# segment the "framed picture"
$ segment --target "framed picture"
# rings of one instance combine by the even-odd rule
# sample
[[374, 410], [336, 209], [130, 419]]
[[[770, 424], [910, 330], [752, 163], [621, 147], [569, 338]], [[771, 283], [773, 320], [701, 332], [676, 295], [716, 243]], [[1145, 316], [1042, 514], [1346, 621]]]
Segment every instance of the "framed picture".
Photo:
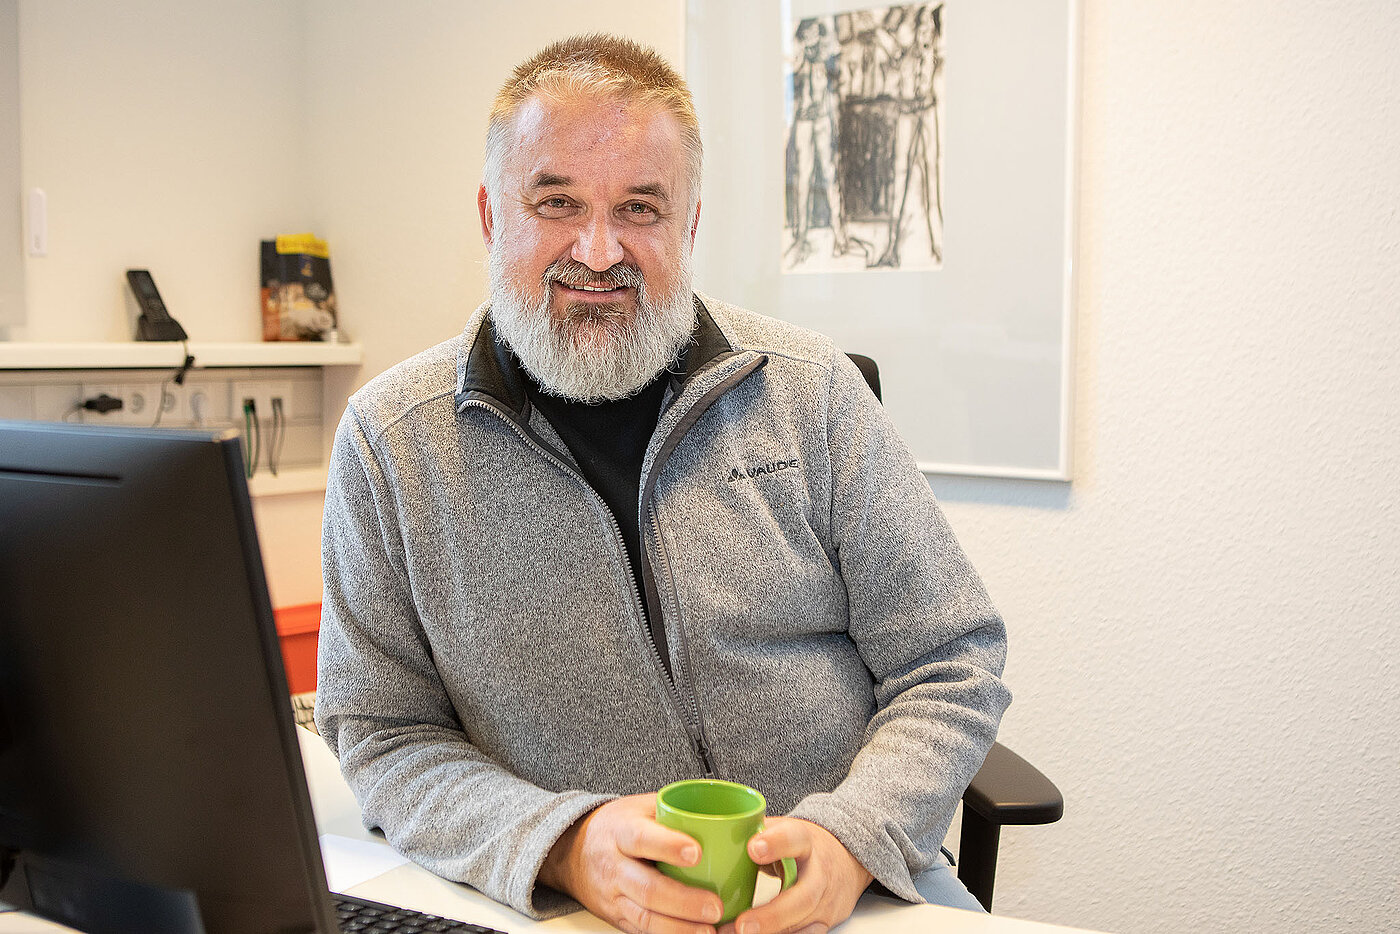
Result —
[[686, 70], [699, 112], [705, 147], [705, 180], [695, 262], [698, 289], [829, 334], [845, 350], [872, 356], [880, 366], [885, 405], [925, 472], [1069, 480], [1078, 13], [1076, 0], [930, 0], [902, 3], [849, 0], [688, 0]]

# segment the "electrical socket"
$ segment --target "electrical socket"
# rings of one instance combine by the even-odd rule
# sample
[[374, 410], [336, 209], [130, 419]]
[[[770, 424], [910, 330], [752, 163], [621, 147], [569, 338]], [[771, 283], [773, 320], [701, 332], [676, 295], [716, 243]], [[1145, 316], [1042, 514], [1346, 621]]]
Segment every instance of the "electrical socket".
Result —
[[150, 425], [155, 422], [161, 395], [160, 383], [141, 384], [83, 384], [80, 402], [105, 394], [123, 401], [123, 408], [106, 413], [84, 410], [84, 421], [88, 423], [138, 425]]
[[243, 407], [245, 400], [253, 400], [257, 417], [265, 427], [271, 425], [274, 398], [280, 398], [284, 418], [289, 418], [293, 407], [292, 402], [293, 383], [288, 380], [236, 381], [232, 383], [230, 398], [230, 417], [239, 425], [243, 425], [244, 415]]
[[[199, 384], [185, 386], [184, 403], [184, 410], [187, 421], [195, 427], [209, 427], [215, 417], [213, 395], [208, 386]], [[239, 417], [241, 418], [241, 401]]]
[[161, 400], [162, 406], [160, 426], [180, 427], [189, 423], [191, 419], [188, 408], [186, 387], [170, 381], [163, 383], [158, 391], [158, 396]]

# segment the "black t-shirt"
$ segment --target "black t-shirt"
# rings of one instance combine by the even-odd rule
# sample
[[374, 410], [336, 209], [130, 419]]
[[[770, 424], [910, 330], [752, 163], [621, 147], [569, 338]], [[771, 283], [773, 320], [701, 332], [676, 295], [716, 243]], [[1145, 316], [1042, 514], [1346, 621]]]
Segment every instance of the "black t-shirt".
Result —
[[[639, 499], [642, 466], [648, 442], [656, 426], [670, 373], [664, 370], [637, 394], [625, 399], [594, 404], [588, 404], [545, 393], [522, 366], [529, 402], [541, 411], [572, 453], [584, 478], [603, 499], [617, 521], [630, 561], [639, 595], [642, 587]], [[669, 660], [664, 635], [649, 619], [644, 597], [641, 601], [642, 618], [647, 619], [659, 651], [669, 670]]]

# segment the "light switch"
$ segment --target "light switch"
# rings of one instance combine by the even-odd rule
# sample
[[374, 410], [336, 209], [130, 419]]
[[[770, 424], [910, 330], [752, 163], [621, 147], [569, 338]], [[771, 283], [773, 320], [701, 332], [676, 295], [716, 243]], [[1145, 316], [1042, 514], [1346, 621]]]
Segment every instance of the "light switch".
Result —
[[29, 194], [28, 205], [28, 252], [31, 257], [46, 257], [48, 237], [46, 199], [45, 191], [39, 188], [32, 188]]

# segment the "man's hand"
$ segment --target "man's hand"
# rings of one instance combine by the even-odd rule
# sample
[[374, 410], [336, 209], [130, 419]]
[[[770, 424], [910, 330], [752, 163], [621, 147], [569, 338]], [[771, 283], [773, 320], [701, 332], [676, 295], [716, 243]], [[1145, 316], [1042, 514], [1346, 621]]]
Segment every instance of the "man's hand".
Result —
[[740, 914], [733, 923], [736, 934], [822, 934], [848, 918], [860, 896], [873, 877], [828, 830], [814, 823], [798, 819], [775, 817], [766, 819], [766, 830], [749, 840], [748, 851], [753, 860], [763, 866], [789, 856], [797, 863], [797, 881], [766, 904]]
[[539, 881], [571, 895], [594, 914], [630, 934], [714, 934], [714, 924], [722, 916], [722, 901], [713, 893], [687, 886], [660, 873], [649, 861], [661, 861], [686, 867], [698, 863], [701, 849], [693, 838], [655, 822], [655, 794], [644, 794], [620, 798], [604, 804], [578, 821], [555, 843], [540, 870]]

